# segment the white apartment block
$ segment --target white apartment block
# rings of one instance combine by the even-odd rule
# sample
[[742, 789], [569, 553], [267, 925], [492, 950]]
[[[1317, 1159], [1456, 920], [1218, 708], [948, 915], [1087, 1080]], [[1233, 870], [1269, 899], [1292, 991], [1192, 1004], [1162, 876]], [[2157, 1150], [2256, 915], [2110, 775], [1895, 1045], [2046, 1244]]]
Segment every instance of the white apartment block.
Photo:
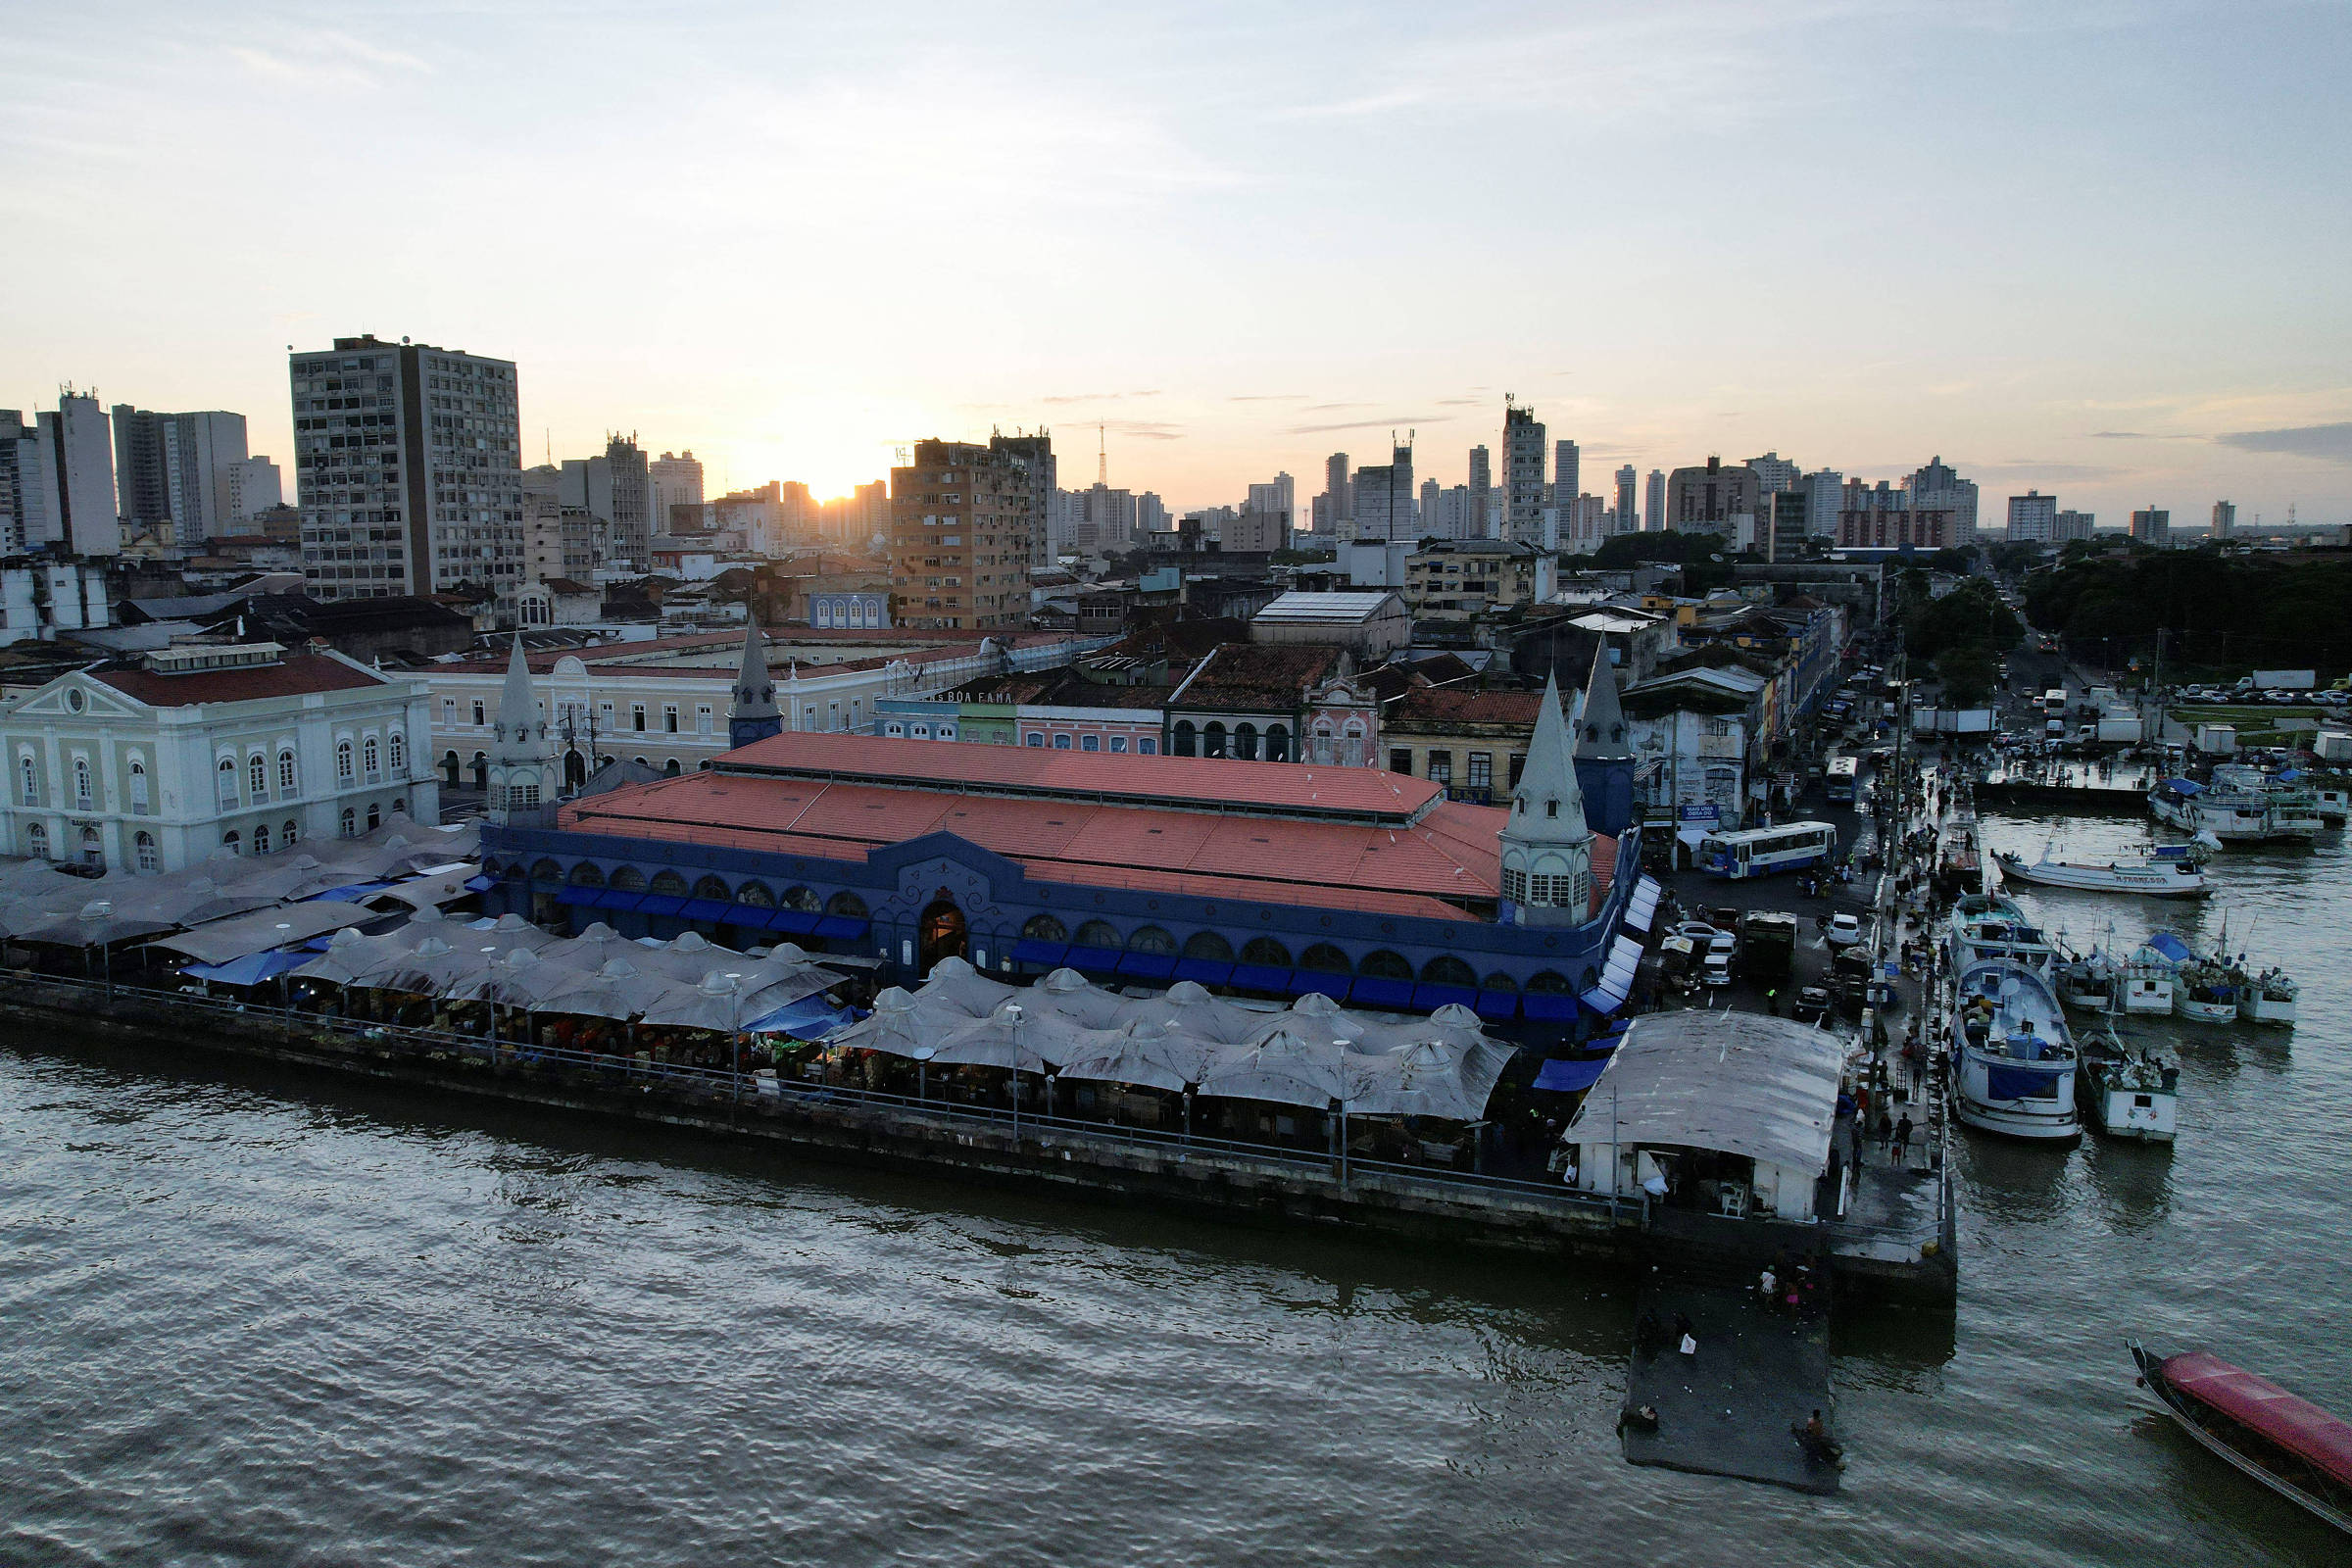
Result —
[[332, 352], [294, 353], [289, 360], [306, 586], [321, 599], [431, 594], [470, 583], [491, 589], [509, 617], [525, 569], [515, 366], [510, 362], [367, 336], [336, 339]]
[[2005, 534], [2006, 543], [2050, 543], [2056, 538], [2057, 501], [2056, 496], [2042, 496], [2035, 489], [2025, 496], [2009, 496]]
[[288, 654], [275, 643], [182, 645], [77, 671], [0, 700], [0, 753], [8, 771], [0, 833], [9, 854], [112, 867], [132, 874], [182, 869], [225, 848], [239, 854], [269, 854], [308, 839], [364, 833], [401, 810], [425, 824], [439, 821], [438, 787], [422, 760], [427, 709], [421, 681], [388, 677], [335, 653]]

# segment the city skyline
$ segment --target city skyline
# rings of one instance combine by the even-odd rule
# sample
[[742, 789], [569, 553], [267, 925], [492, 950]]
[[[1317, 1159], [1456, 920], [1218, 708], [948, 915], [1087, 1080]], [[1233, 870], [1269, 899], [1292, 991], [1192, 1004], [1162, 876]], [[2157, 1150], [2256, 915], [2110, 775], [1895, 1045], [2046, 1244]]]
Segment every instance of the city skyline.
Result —
[[[69, 378], [139, 407], [241, 411], [256, 454], [291, 452], [283, 355], [343, 334], [407, 335], [520, 366], [522, 460], [589, 456], [614, 428], [703, 456], [710, 494], [794, 478], [830, 497], [886, 473], [901, 446], [1052, 427], [1076, 478], [1101, 424], [1115, 485], [1191, 511], [1413, 430], [1418, 473], [1462, 483], [1473, 445], [1499, 452], [1506, 392], [1601, 474], [1781, 452], [1811, 468], [1899, 476], [1936, 454], [1999, 496], [2035, 488], [2115, 520], [2152, 502], [2192, 516], [2227, 495], [2246, 521], [2340, 521], [2352, 508], [2351, 316], [2323, 271], [2347, 223], [2329, 189], [2331, 85], [2348, 50], [2344, 17], [2316, 7], [1945, 6], [1590, 6], [1539, 25], [1505, 10], [1110, 18], [1079, 29], [1014, 22], [947, 50], [905, 41], [924, 25], [710, 7], [679, 27], [625, 14], [491, 10], [455, 34], [426, 17], [55, 13], [15, 23], [4, 111], [9, 403], [32, 408]], [[1547, 165], [1577, 180], [1595, 225], [1515, 199], [1510, 170]], [[457, 157], [500, 196], [404, 207]], [[126, 211], [178, 237], [171, 288], [152, 286], [153, 248], [124, 243]], [[1858, 79], [1932, 53], [1897, 118]], [[556, 222], [600, 201], [662, 215], [655, 222]], [[1393, 202], [1394, 244], [1365, 245], [1359, 220], [1371, 201]], [[2147, 212], [2196, 212], [2195, 232], [2151, 242]], [[1144, 239], [1115, 253], [1077, 243], [1108, 223]], [[348, 219], [362, 184], [393, 220]], [[1956, 211], [1923, 225], [1921, 192]], [[784, 77], [743, 63], [787, 56]], [[921, 242], [944, 216], [956, 241]]]

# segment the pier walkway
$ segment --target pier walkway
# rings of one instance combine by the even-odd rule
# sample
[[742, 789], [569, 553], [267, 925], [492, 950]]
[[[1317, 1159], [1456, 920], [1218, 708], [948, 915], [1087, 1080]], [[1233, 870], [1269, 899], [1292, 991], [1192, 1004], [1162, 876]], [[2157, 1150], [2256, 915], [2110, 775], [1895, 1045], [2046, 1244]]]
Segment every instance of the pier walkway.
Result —
[[[1754, 1292], [1654, 1281], [1642, 1292], [1641, 1312], [1665, 1326], [1665, 1344], [1646, 1350], [1638, 1346], [1631, 1359], [1621, 1446], [1628, 1462], [1773, 1484], [1824, 1495], [1838, 1489], [1838, 1465], [1812, 1457], [1791, 1430], [1818, 1409], [1827, 1415], [1832, 1405], [1826, 1313], [1808, 1319], [1767, 1312]], [[1673, 1326], [1688, 1320], [1697, 1348], [1683, 1354]], [[1645, 1408], [1657, 1415], [1654, 1426], [1635, 1414]]]

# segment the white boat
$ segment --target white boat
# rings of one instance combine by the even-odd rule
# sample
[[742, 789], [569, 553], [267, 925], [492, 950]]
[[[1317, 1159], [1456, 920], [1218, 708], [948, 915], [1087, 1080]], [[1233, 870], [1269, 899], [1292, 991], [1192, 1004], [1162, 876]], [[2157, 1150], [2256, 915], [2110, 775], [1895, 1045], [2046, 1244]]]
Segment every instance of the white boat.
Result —
[[2291, 1025], [2295, 1022], [2299, 985], [2290, 977], [2275, 967], [2251, 977], [2239, 970], [2239, 1017], [2246, 1021]]
[[2094, 949], [2090, 954], [2064, 961], [2058, 967], [2055, 978], [2061, 1000], [2066, 1006], [2104, 1012], [2115, 1004], [2121, 967], [2101, 950]]
[[2237, 1020], [2241, 977], [2226, 964], [2204, 956], [2194, 956], [2187, 961], [2180, 964], [2176, 981], [2175, 1002], [2177, 1015], [2199, 1022], [2228, 1023]]
[[2055, 996], [2038, 971], [2011, 959], [1997, 958], [1970, 965], [1958, 975], [1952, 1032], [1951, 1067], [1954, 1115], [1968, 1125], [2017, 1138], [2043, 1141], [2072, 1140], [2081, 1134], [2075, 1100], [2078, 1059]]
[[2146, 1046], [2135, 1056], [2110, 1029], [2086, 1038], [2082, 1048], [2078, 1094], [2083, 1121], [2108, 1137], [2170, 1144], [2177, 1136], [2179, 1067]]
[[2125, 1013], [2134, 1015], [2171, 1015], [2175, 1010], [2175, 998], [2178, 976], [2178, 961], [2151, 946], [2143, 945], [2125, 959], [2121, 971], [2120, 998]]
[[2310, 843], [2323, 828], [2317, 794], [2294, 773], [2272, 774], [2246, 764], [2217, 764], [2208, 783], [2178, 777], [2160, 782], [2147, 795], [2151, 811], [2159, 820], [2185, 831], [2210, 833], [2224, 844]]
[[1981, 961], [1998, 958], [2021, 963], [2039, 976], [2049, 976], [2056, 968], [2057, 956], [2053, 945], [2013, 901], [1998, 895], [1970, 895], [1957, 900], [1947, 933], [1947, 947], [1954, 973]]
[[2197, 858], [2183, 854], [2149, 853], [2135, 858], [2119, 858], [2103, 863], [2064, 860], [2055, 845], [2046, 845], [2039, 858], [2030, 863], [2014, 852], [2000, 851], [1995, 854], [2005, 878], [2030, 885], [2083, 891], [2133, 893], [2162, 898], [2201, 898], [2211, 893]]

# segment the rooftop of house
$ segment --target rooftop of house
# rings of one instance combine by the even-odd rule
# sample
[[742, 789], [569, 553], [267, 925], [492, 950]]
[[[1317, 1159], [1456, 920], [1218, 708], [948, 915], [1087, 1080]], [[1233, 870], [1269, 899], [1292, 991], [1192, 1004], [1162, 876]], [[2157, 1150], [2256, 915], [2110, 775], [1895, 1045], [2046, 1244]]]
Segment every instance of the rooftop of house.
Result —
[[1361, 624], [1387, 613], [1403, 613], [1401, 602], [1392, 589], [1322, 592], [1293, 590], [1283, 593], [1258, 612], [1251, 619], [1268, 623]]
[[1496, 725], [1532, 731], [1541, 710], [1542, 692], [1525, 690], [1468, 690], [1415, 686], [1384, 707], [1383, 726], [1427, 727], [1469, 725]]
[[1233, 643], [1218, 646], [1176, 690], [1170, 706], [1187, 709], [1236, 711], [1296, 710], [1309, 688], [1332, 678], [1339, 670], [1344, 651], [1327, 645]]
[[151, 708], [246, 702], [389, 685], [388, 678], [331, 655], [302, 653], [268, 662], [223, 668], [201, 668], [170, 673], [149, 667], [147, 662], [103, 665], [89, 671], [91, 677]]

